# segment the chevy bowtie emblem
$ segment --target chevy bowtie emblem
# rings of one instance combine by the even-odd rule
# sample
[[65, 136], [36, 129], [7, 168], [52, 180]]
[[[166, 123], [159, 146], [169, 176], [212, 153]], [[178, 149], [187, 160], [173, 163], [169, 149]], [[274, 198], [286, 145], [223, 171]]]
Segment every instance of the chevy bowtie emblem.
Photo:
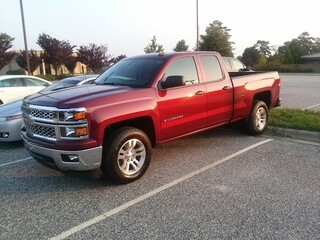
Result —
[[26, 118], [26, 122], [30, 124], [34, 124], [34, 120], [29, 116]]

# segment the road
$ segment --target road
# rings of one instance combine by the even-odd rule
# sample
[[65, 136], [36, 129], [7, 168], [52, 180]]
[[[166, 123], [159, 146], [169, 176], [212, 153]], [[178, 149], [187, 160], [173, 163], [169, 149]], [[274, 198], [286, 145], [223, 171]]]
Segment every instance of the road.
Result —
[[308, 110], [320, 111], [320, 74], [280, 74], [281, 80], [281, 87], [282, 107], [289, 108], [310, 109]]
[[273, 140], [270, 136], [251, 137], [233, 129], [220, 128], [160, 145], [153, 149], [153, 158], [150, 166], [144, 177], [134, 183], [117, 186], [105, 179], [100, 171], [64, 173], [44, 167], [28, 156], [21, 143], [0, 144], [0, 239], [189, 239], [319, 239], [320, 233], [320, 163], [319, 159], [320, 145], [316, 144], [279, 140]]

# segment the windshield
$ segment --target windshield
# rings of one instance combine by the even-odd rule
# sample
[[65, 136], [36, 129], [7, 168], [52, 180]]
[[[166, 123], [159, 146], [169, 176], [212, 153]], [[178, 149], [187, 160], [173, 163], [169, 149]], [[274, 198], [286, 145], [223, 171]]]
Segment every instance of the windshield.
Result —
[[43, 91], [52, 91], [61, 89], [70, 87], [74, 86], [80, 82], [77, 80], [62, 80], [64, 81], [59, 81], [53, 84], [42, 90]]
[[158, 70], [164, 59], [156, 58], [147, 58], [145, 59], [124, 59], [114, 65], [108, 69], [101, 75], [96, 79], [95, 83], [98, 85], [122, 85], [137, 88], [145, 87], [149, 84], [157, 70]]

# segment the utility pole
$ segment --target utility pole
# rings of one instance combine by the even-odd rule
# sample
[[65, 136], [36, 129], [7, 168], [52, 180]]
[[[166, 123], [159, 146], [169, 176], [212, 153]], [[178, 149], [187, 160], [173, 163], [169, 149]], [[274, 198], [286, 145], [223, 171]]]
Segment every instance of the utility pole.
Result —
[[25, 49], [27, 65], [28, 71], [28, 75], [31, 75], [30, 66], [29, 58], [29, 54], [27, 44], [26, 32], [25, 25], [23, 9], [23, 5], [22, 0], [20, 0], [20, 5], [21, 13], [22, 23], [24, 39]]

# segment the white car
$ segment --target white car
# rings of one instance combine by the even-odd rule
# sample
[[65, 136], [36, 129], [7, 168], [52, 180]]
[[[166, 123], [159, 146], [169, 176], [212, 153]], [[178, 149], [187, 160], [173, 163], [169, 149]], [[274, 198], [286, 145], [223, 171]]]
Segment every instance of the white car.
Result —
[[50, 85], [52, 83], [48, 81], [41, 78], [32, 76], [24, 75], [2, 75], [4, 76], [0, 76], [0, 105], [3, 104], [16, 100], [24, 98], [24, 97], [35, 93]]
[[[19, 101], [14, 101], [4, 105], [0, 105], [0, 142], [4, 142], [21, 141], [21, 129], [24, 125], [21, 110], [21, 106], [22, 100], [17, 100]], [[98, 75], [82, 75], [78, 76], [70, 77], [57, 81], [59, 82], [54, 83], [41, 91], [45, 92], [50, 91], [57, 91], [65, 88], [72, 87], [80, 85], [89, 84], [93, 84]]]

